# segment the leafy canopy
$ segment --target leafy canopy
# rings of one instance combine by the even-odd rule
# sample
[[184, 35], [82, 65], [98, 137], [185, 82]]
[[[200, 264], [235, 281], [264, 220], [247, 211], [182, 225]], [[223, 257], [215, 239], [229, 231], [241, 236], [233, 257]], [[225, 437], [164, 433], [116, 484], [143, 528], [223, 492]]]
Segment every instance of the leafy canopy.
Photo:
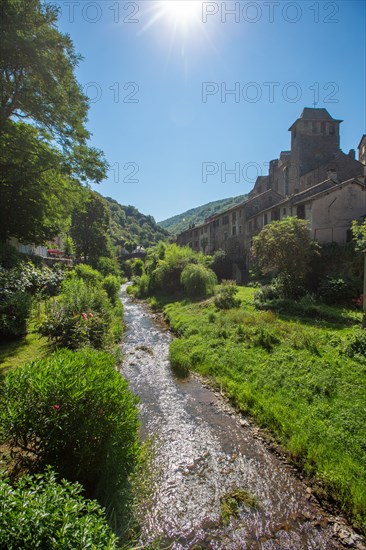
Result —
[[17, 0], [2, 0], [1, 7], [0, 30], [1, 37], [0, 60], [1, 68], [0, 79], [2, 92], [0, 114], [0, 130], [11, 119], [28, 119], [41, 128], [50, 132], [66, 146], [74, 142], [83, 143], [90, 136], [84, 125], [87, 115], [88, 101], [74, 75], [74, 71], [81, 58], [75, 51], [71, 39], [68, 35], [60, 33], [56, 26], [59, 10], [53, 5], [36, 0], [28, 0], [24, 3]]
[[259, 234], [253, 238], [252, 252], [258, 263], [263, 274], [274, 273], [279, 273], [290, 281], [302, 280], [309, 269], [311, 256], [318, 253], [319, 245], [313, 241], [311, 239], [307, 221], [292, 217], [288, 217], [280, 221], [275, 221], [265, 226]]

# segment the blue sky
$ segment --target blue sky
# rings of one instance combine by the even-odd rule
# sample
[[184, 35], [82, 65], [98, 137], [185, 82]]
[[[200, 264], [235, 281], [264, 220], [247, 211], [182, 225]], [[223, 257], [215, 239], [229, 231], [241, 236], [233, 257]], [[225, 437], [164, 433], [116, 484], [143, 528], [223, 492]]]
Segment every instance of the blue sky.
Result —
[[[306, 106], [325, 107], [333, 117], [345, 120], [341, 126], [341, 147], [346, 152], [357, 145], [365, 129], [365, 1], [245, 1], [209, 2], [166, 0], [175, 6], [165, 6], [155, 0], [135, 1], [104, 0], [97, 2], [67, 0], [55, 2], [61, 9], [58, 28], [71, 35], [77, 51], [85, 58], [77, 70], [77, 77], [91, 100], [88, 127], [93, 135], [92, 144], [104, 151], [111, 166], [107, 180], [94, 188], [106, 196], [111, 196], [123, 204], [132, 204], [145, 214], [151, 214], [159, 221], [206, 202], [249, 192], [257, 175], [267, 174], [267, 163], [291, 146], [288, 128]], [[191, 18], [188, 11], [193, 3], [197, 4]]]

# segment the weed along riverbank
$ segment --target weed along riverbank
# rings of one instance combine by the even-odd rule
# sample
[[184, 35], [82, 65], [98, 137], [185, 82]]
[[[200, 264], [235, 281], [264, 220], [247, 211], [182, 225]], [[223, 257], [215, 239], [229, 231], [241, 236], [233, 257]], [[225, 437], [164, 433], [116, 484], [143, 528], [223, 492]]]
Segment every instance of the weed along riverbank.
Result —
[[[172, 327], [181, 337], [175, 340], [170, 332], [144, 304], [127, 295], [124, 287], [122, 296], [126, 327], [123, 346], [125, 357], [121, 370], [128, 381], [133, 392], [139, 396], [143, 439], [151, 438], [153, 470], [156, 474], [151, 494], [139, 511], [141, 522], [141, 545], [177, 549], [199, 548], [226, 549], [337, 549], [343, 547], [342, 542], [362, 549], [362, 540], [343, 520], [324, 511], [313, 495], [313, 490], [295, 474], [293, 467], [270, 450], [252, 421], [237, 413], [222, 396], [205, 385], [195, 375], [181, 376], [172, 367], [192, 368], [207, 377], [226, 393], [233, 395], [234, 382], [230, 383], [228, 375], [214, 377], [208, 368], [201, 351], [197, 349], [198, 341], [208, 352], [212, 343], [210, 331], [217, 321], [207, 320], [214, 307], [208, 302], [172, 303], [165, 306], [164, 311]], [[220, 349], [228, 339], [217, 335], [213, 365], [218, 371], [229, 357], [220, 359]], [[225, 346], [226, 353], [231, 355], [235, 346]], [[221, 331], [230, 329], [221, 325]]]

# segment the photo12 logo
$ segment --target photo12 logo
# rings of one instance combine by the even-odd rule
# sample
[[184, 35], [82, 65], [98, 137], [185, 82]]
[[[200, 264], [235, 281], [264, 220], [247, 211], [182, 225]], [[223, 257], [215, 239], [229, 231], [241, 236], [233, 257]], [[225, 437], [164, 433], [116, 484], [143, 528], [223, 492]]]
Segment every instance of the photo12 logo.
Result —
[[60, 18], [69, 23], [74, 23], [80, 19], [86, 23], [95, 24], [99, 22], [103, 19], [110, 20], [117, 24], [123, 23], [126, 24], [136, 24], [140, 22], [139, 16], [140, 14], [140, 4], [135, 1], [115, 1], [111, 2], [105, 1], [98, 2], [92, 1], [78, 1], [69, 0], [65, 1], [53, 2], [50, 4], [57, 9]]
[[102, 100], [103, 96], [106, 97], [113, 98], [114, 103], [126, 103], [134, 104], [139, 103], [139, 99], [138, 95], [140, 88], [137, 83], [132, 81], [124, 83], [114, 82], [111, 86], [102, 85], [95, 81], [89, 82], [83, 86], [84, 93], [88, 98], [90, 104], [94, 104]]
[[338, 2], [312, 2], [308, 1], [296, 2], [262, 1], [264, 2], [252, 1], [208, 1], [202, 3], [202, 22], [207, 23], [214, 20], [218, 20], [222, 23], [234, 22], [235, 23], [247, 23], [252, 24], [264, 21], [272, 24], [279, 21], [283, 21], [290, 24], [294, 24], [299, 22], [310, 16], [310, 20], [314, 23], [324, 23], [333, 24], [338, 23], [339, 6]]
[[[258, 177], [268, 174], [268, 170], [271, 163], [265, 162], [261, 164], [254, 161], [245, 162], [245, 163], [237, 161], [233, 162], [227, 162], [203, 161], [201, 168], [201, 179], [202, 183], [208, 183], [209, 179], [214, 178], [219, 178], [221, 183], [237, 183], [235, 184], [249, 183], [254, 184]], [[300, 175], [300, 166], [296, 163], [290, 161], [287, 165], [287, 180], [289, 183], [297, 181]]]
[[130, 184], [137, 184], [141, 181], [136, 177], [140, 171], [140, 165], [136, 162], [131, 161], [129, 162], [123, 162], [125, 163], [116, 162], [109, 167], [110, 176], [114, 183], [121, 183], [119, 182]]
[[339, 85], [335, 82], [326, 82], [323, 84], [315, 82], [310, 85], [302, 85], [294, 81], [283, 83], [274, 81], [262, 82], [249, 81], [244, 83], [239, 81], [231, 83], [221, 82], [203, 82], [201, 86], [201, 98], [203, 103], [207, 103], [214, 100], [223, 103], [256, 103], [260, 101], [264, 101], [270, 103], [280, 100], [289, 103], [296, 103], [302, 101], [310, 101], [314, 105], [320, 103], [338, 103]]

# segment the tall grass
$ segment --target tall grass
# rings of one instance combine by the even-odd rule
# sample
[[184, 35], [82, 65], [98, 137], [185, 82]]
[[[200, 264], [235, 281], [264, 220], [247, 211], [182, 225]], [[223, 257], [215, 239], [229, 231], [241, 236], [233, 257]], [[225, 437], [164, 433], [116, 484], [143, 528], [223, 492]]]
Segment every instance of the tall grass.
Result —
[[340, 508], [366, 533], [366, 357], [358, 325], [346, 326], [292, 317], [283, 318], [268, 311], [255, 311], [249, 304], [249, 294], [244, 290], [238, 294], [246, 302], [238, 309], [217, 312], [212, 301], [191, 304], [177, 302], [166, 305], [164, 311], [167, 319], [180, 338], [172, 342], [170, 354], [174, 369], [193, 370], [211, 379], [214, 384], [219, 385], [241, 410], [249, 413], [263, 426], [267, 427], [286, 448], [291, 456], [315, 482], [318, 496], [335, 500]]

